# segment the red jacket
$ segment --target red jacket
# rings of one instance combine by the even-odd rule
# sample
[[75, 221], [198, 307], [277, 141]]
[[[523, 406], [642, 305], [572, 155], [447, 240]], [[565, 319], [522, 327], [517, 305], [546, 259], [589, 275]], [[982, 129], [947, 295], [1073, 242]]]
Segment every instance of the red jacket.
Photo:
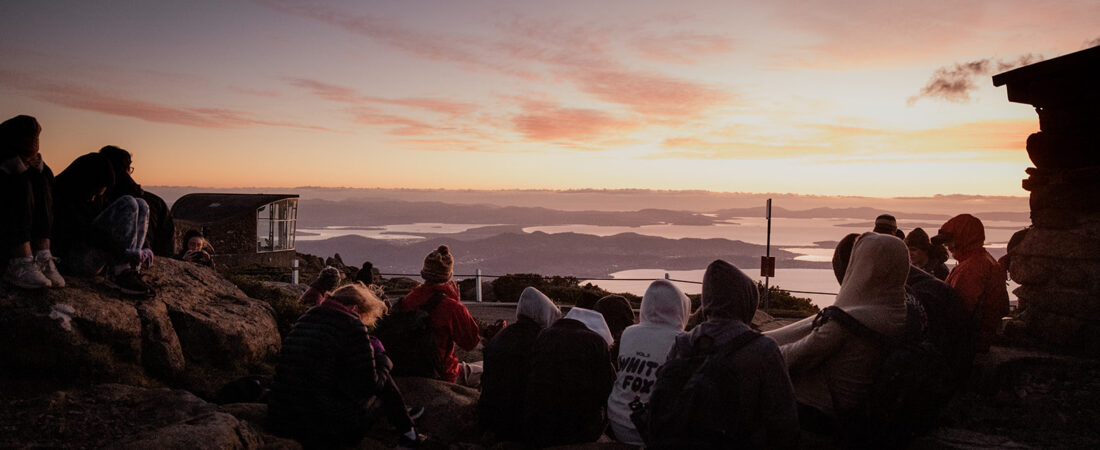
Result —
[[448, 282], [430, 285], [422, 285], [412, 290], [395, 306], [395, 310], [410, 310], [415, 309], [426, 303], [436, 291], [442, 291], [445, 295], [431, 315], [431, 324], [435, 337], [438, 351], [444, 366], [444, 381], [453, 382], [457, 380], [459, 369], [459, 360], [454, 354], [454, 346], [457, 345], [467, 351], [474, 350], [480, 341], [477, 325], [465, 306], [461, 304], [458, 286], [453, 280]]
[[1009, 299], [1006, 286], [1007, 274], [1004, 268], [983, 247], [985, 238], [983, 225], [979, 219], [968, 214], [962, 214], [951, 219], [942, 226], [939, 231], [952, 234], [953, 246], [953, 256], [959, 263], [947, 277], [946, 283], [956, 289], [963, 297], [967, 311], [971, 313], [977, 322], [978, 332], [976, 344], [977, 350], [983, 351], [988, 349], [1000, 325], [1001, 318], [1009, 313]]

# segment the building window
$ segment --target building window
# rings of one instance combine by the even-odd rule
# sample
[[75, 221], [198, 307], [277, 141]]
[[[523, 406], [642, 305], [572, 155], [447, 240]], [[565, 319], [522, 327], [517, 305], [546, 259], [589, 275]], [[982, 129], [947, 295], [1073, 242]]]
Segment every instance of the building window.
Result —
[[294, 249], [295, 239], [297, 199], [290, 198], [273, 202], [257, 208], [257, 252], [270, 252]]

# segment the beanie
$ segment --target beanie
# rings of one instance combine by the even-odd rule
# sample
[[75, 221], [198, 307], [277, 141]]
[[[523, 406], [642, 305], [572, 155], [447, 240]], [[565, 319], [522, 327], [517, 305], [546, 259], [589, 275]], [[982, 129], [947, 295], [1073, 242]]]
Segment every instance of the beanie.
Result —
[[929, 254], [932, 246], [929, 236], [923, 229], [918, 227], [912, 230], [904, 240], [908, 247], [919, 249]]
[[434, 251], [428, 254], [424, 261], [424, 266], [420, 273], [422, 278], [428, 283], [441, 283], [450, 280], [453, 274], [453, 267], [454, 261], [449, 249], [446, 245], [442, 245]]
[[882, 214], [876, 218], [873, 231], [877, 233], [894, 235], [897, 228], [897, 223], [895, 217], [889, 214]]

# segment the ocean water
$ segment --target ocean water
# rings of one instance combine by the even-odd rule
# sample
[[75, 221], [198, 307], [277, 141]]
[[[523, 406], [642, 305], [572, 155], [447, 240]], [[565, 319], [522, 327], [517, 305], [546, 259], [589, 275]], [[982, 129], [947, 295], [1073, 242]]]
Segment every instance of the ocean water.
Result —
[[[610, 276], [620, 280], [583, 280], [582, 284], [590, 282], [610, 292], [626, 292], [641, 296], [653, 280], [664, 278], [667, 273], [670, 280], [683, 280], [673, 282], [687, 294], [697, 294], [701, 292], [701, 284], [705, 269], [691, 270], [634, 269], [614, 273]], [[778, 286], [786, 290], [803, 291], [793, 293], [797, 296], [810, 298], [813, 303], [822, 308], [833, 304], [839, 286], [831, 269], [788, 269], [776, 268], [776, 277], [770, 279], [769, 286]], [[764, 281], [757, 270], [745, 270], [746, 274], [759, 281]]]

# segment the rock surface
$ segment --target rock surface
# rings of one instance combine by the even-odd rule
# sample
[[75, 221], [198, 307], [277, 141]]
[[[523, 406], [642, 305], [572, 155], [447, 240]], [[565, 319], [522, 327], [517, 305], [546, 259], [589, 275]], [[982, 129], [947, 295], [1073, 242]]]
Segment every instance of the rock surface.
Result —
[[171, 259], [159, 258], [146, 275], [147, 282], [156, 292], [155, 298], [139, 299], [124, 297], [94, 279], [70, 277], [66, 288], [31, 291], [14, 288], [0, 289], [0, 366], [35, 374], [45, 374], [76, 380], [123, 381], [132, 384], [147, 384], [151, 381], [176, 382], [187, 372], [202, 373], [207, 385], [198, 390], [211, 389], [270, 360], [277, 353], [281, 342], [271, 307], [265, 302], [250, 298], [211, 269]]

